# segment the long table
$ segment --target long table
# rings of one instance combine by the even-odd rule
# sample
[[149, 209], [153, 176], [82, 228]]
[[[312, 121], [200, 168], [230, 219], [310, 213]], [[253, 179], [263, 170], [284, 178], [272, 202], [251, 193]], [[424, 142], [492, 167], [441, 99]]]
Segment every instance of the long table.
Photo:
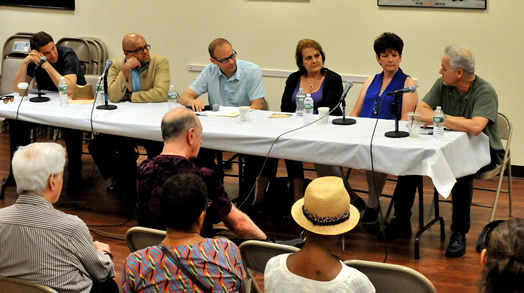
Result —
[[[238, 117], [199, 116], [203, 127], [203, 147], [226, 151], [262, 156], [266, 156], [275, 139], [279, 137], [269, 154], [270, 157], [290, 159], [322, 164], [349, 167], [358, 169], [371, 170], [371, 157], [375, 171], [396, 175], [420, 175], [429, 176], [439, 193], [445, 197], [449, 195], [457, 178], [474, 173], [482, 167], [490, 162], [488, 137], [482, 133], [476, 136], [462, 132], [446, 131], [443, 139], [434, 139], [433, 136], [423, 135], [419, 138], [386, 138], [384, 132], [394, 130], [394, 121], [363, 118], [354, 118], [358, 123], [348, 126], [317, 123], [278, 137], [283, 133], [303, 126], [303, 119], [293, 116], [289, 118], [268, 118], [274, 111], [251, 111], [250, 121], [242, 123]], [[92, 104], [83, 105], [71, 104], [64, 106], [59, 106], [57, 93], [49, 93], [50, 101], [46, 103], [31, 103], [26, 97], [20, 106], [18, 119], [48, 125], [161, 141], [160, 121], [168, 109], [167, 103], [147, 103], [135, 104], [128, 102], [117, 103], [118, 109], [112, 111], [92, 109]], [[14, 103], [0, 104], [0, 117], [15, 119], [20, 97], [16, 96]], [[400, 130], [406, 130], [405, 122], [400, 121]], [[373, 133], [373, 147], [370, 146]], [[336, 117], [330, 116], [330, 121]]]

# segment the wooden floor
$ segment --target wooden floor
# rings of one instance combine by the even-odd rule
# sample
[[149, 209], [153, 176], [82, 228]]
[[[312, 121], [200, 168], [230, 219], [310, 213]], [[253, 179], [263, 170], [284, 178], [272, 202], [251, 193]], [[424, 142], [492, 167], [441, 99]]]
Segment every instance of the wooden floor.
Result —
[[[376, 236], [376, 228], [370, 228], [360, 225], [345, 235], [345, 252], [340, 243], [335, 252], [341, 259], [359, 259], [404, 265], [419, 271], [431, 280], [439, 292], [476, 292], [476, 283], [480, 275], [481, 268], [478, 254], [475, 250], [475, 242], [483, 226], [488, 222], [490, 209], [472, 207], [472, 226], [467, 238], [467, 252], [465, 256], [454, 259], [445, 258], [444, 254], [450, 236], [451, 204], [440, 203], [441, 212], [446, 222], [446, 240], [441, 242], [438, 227], [433, 227], [424, 233], [421, 242], [420, 260], [414, 260], [414, 236], [408, 240], [396, 240], [386, 244], [378, 242]], [[124, 240], [125, 231], [136, 224], [135, 209], [118, 196], [105, 192], [110, 181], [104, 181], [88, 155], [83, 155], [84, 166], [83, 173], [84, 177], [91, 176], [96, 183], [94, 187], [76, 194], [68, 194], [64, 189], [57, 205], [58, 208], [68, 213], [77, 215], [91, 227], [94, 239], [109, 244], [114, 256], [117, 283], [120, 283], [123, 263], [129, 252]], [[280, 240], [298, 238], [301, 229], [290, 220], [277, 220], [268, 218], [263, 220], [258, 220], [257, 224], [272, 238]], [[513, 217], [524, 217], [524, 201], [519, 195], [524, 189], [524, 180], [514, 178], [513, 183], [514, 204], [513, 202]], [[7, 176], [9, 165], [9, 146], [8, 133], [0, 133], [0, 177]], [[354, 169], [349, 180], [354, 188], [366, 190], [365, 173]], [[432, 189], [431, 182], [427, 177], [424, 182], [425, 190], [425, 210], [427, 219], [431, 207]], [[508, 218], [508, 196], [502, 195], [496, 215], [498, 219]], [[15, 187], [8, 187], [4, 201], [0, 201], [0, 207], [5, 207], [15, 203], [17, 196]], [[235, 198], [238, 191], [236, 178], [226, 177], [225, 186], [231, 198]], [[493, 199], [492, 193], [475, 191], [474, 201], [486, 203]], [[413, 209], [412, 228], [418, 231], [418, 199]], [[395, 183], [391, 182], [386, 185], [385, 194], [391, 194]], [[385, 214], [389, 202], [389, 198], [382, 198], [381, 203]], [[286, 176], [282, 161], [279, 170], [279, 176]], [[496, 186], [496, 180], [486, 182], [481, 185]], [[306, 172], [306, 177], [312, 179], [316, 177], [313, 172]], [[262, 285], [264, 279], [260, 275], [257, 282]], [[235, 166], [231, 172], [236, 172]], [[368, 195], [361, 194], [366, 199]]]

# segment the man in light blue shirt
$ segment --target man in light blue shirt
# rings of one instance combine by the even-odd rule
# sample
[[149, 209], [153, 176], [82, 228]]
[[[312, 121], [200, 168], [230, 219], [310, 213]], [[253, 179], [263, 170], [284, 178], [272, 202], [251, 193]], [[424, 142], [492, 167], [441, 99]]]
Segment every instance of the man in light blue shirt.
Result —
[[[261, 70], [259, 66], [250, 62], [236, 59], [237, 53], [229, 42], [222, 38], [217, 38], [211, 42], [208, 48], [211, 64], [204, 69], [193, 83], [181, 96], [180, 103], [191, 107], [195, 111], [201, 112], [204, 107], [204, 102], [196, 98], [207, 92], [210, 105], [218, 104], [222, 106], [249, 106], [253, 109], [263, 110], [264, 104], [264, 98], [266, 94], [263, 84]], [[246, 163], [244, 178], [240, 185], [239, 198], [239, 208], [243, 208], [241, 204], [245, 201], [244, 209], [249, 207], [254, 200], [244, 200], [255, 193], [251, 191], [262, 164], [264, 158], [247, 155], [243, 155]], [[215, 163], [215, 150], [201, 149], [197, 158], [193, 161], [198, 165], [210, 168], [223, 178], [223, 172]]]
[[211, 64], [204, 69], [193, 83], [182, 95], [179, 101], [185, 105], [190, 106], [197, 111], [202, 111], [204, 105], [204, 101], [196, 99], [201, 95], [207, 92], [210, 105], [218, 104], [224, 106], [249, 106], [253, 109], [262, 109], [264, 104], [263, 99], [266, 94], [264, 89], [260, 67], [250, 62], [236, 59], [237, 54], [228, 41], [222, 38], [218, 38], [211, 42], [208, 49], [209, 51]]

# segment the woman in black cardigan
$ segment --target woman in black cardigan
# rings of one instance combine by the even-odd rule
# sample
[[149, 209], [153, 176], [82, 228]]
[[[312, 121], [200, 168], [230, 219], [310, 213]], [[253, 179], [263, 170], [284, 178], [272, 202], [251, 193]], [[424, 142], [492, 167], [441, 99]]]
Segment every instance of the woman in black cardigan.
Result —
[[[318, 107], [330, 107], [331, 115], [342, 116], [341, 108], [337, 107], [343, 91], [342, 79], [340, 75], [324, 67], [325, 55], [319, 43], [313, 40], [307, 39], [303, 39], [298, 42], [295, 56], [297, 65], [299, 70], [291, 74], [286, 80], [286, 84], [281, 103], [281, 111], [294, 113], [296, 109], [296, 94], [300, 87], [305, 94], [311, 94], [314, 101], [314, 113], [318, 113]], [[294, 202], [303, 197], [304, 189], [304, 174], [302, 162], [289, 160], [285, 160], [287, 172], [292, 184], [293, 190]], [[258, 180], [257, 195], [255, 206], [255, 210], [260, 211], [264, 196], [270, 177], [275, 175], [278, 164], [277, 159], [268, 159], [266, 166]], [[326, 166], [315, 166], [319, 169]], [[328, 167], [327, 173], [331, 173]], [[351, 190], [348, 184], [346, 187]]]

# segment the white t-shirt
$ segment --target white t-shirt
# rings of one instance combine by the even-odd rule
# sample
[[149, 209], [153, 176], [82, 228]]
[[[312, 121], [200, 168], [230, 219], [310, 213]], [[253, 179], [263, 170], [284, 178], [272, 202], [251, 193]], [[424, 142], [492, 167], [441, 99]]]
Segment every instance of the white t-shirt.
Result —
[[321, 292], [347, 292], [362, 293], [375, 292], [375, 288], [369, 280], [367, 276], [357, 270], [342, 263], [342, 268], [338, 275], [331, 281], [318, 281], [305, 278], [292, 273], [287, 267], [286, 263], [287, 259], [290, 254], [283, 254], [271, 258], [266, 265], [264, 276], [264, 286], [265, 292], [310, 292], [314, 293]]

